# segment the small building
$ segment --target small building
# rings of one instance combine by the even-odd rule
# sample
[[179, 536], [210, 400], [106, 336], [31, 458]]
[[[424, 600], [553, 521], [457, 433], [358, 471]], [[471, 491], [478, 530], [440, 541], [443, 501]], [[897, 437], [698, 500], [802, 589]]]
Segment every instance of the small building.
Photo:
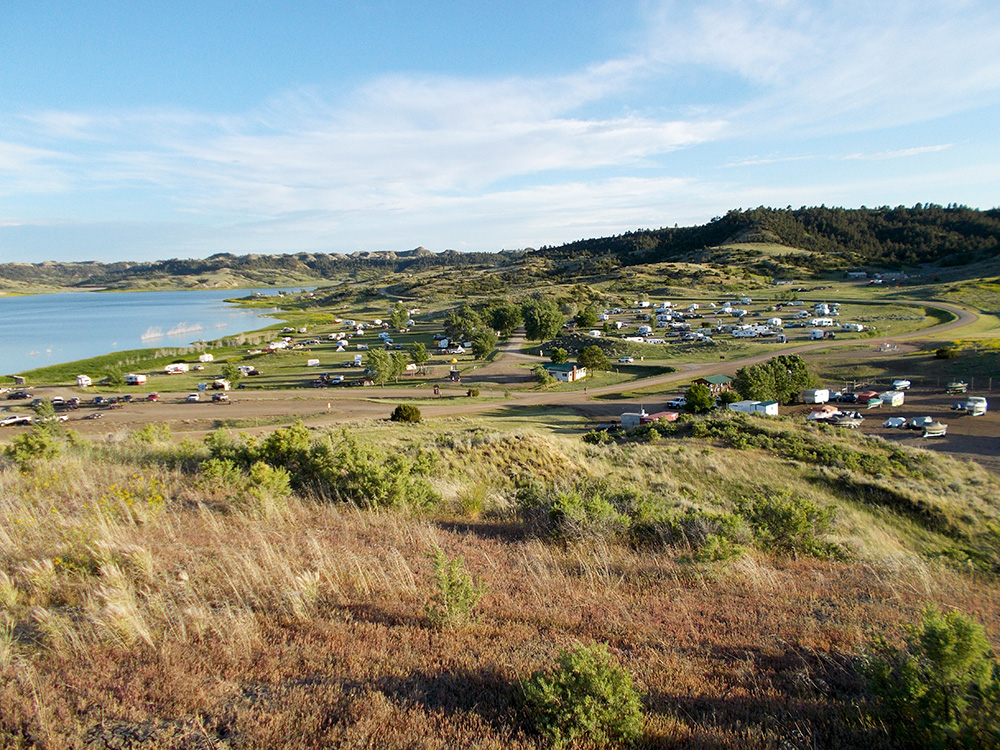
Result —
[[311, 367], [319, 366], [320, 362], [320, 360], [316, 358], [310, 358], [312, 359], [307, 359], [306, 366]]
[[204, 353], [198, 356], [199, 362], [205, 363], [214, 361], [214, 356], [210, 353]]
[[637, 427], [641, 424], [643, 418], [649, 416], [642, 408], [637, 412], [626, 412], [621, 415], [621, 426], [625, 429], [629, 429]]
[[164, 370], [168, 374], [179, 374], [184, 373], [189, 371], [189, 365], [186, 363], [173, 363], [165, 366]]
[[725, 375], [711, 375], [695, 379], [692, 383], [706, 385], [713, 396], [717, 396], [725, 391], [731, 390], [732, 386], [732, 378]]
[[[124, 381], [126, 385], [144, 385], [147, 380], [147, 376], [144, 374], [129, 373], [124, 376]], [[78, 379], [78, 385], [79, 383], [79, 377]]]
[[573, 382], [585, 378], [587, 374], [585, 367], [579, 367], [574, 364], [545, 364], [543, 366], [550, 375], [558, 381], [563, 382]]
[[76, 377], [76, 385], [79, 387], [88, 387], [92, 385], [92, 380], [89, 376], [81, 374]]

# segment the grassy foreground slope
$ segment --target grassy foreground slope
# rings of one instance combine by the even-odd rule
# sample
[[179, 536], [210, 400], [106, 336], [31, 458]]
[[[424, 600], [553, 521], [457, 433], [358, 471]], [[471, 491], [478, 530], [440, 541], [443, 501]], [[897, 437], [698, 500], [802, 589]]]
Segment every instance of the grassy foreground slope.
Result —
[[[927, 601], [957, 608], [982, 622], [995, 641], [1000, 631], [998, 480], [973, 464], [793, 423], [722, 415], [613, 441], [467, 422], [403, 425], [371, 422], [346, 431], [280, 430], [255, 440], [217, 433], [204, 443], [179, 442], [156, 426], [90, 443], [49, 434], [5, 461], [0, 476], [0, 741], [4, 747], [540, 747], [518, 705], [519, 684], [569, 645], [604, 643], [643, 693], [643, 747], [890, 747], [859, 666], [862, 653], [878, 633], [894, 639]], [[436, 592], [430, 555], [437, 549], [463, 562], [486, 590], [471, 619], [441, 629], [427, 610]]]

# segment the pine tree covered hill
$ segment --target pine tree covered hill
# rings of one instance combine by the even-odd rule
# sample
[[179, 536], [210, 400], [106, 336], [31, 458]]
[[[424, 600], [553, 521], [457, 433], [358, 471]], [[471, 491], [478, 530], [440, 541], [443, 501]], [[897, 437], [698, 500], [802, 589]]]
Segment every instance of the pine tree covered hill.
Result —
[[1000, 208], [984, 211], [953, 205], [947, 207], [917, 204], [914, 208], [888, 207], [851, 209], [819, 207], [792, 209], [757, 208], [748, 210], [734, 210], [701, 226], [636, 231], [613, 237], [579, 241], [556, 248], [542, 248], [539, 252], [558, 259], [581, 258], [612, 255], [629, 264], [677, 260], [697, 251], [735, 241], [776, 243], [792, 249], [807, 250], [809, 254], [789, 254], [783, 261], [819, 271], [864, 266], [892, 269], [927, 264], [958, 266], [994, 259], [1000, 252]]
[[782, 263], [813, 271], [830, 271], [858, 267], [893, 269], [929, 264], [941, 267], [958, 267], [996, 259], [1000, 252], [1000, 209], [979, 210], [957, 205], [918, 204], [913, 207], [888, 207], [849, 209], [820, 207], [735, 209], [700, 226], [637, 230], [612, 237], [585, 239], [559, 246], [517, 251], [463, 253], [449, 250], [437, 254], [422, 248], [404, 252], [306, 253], [275, 255], [249, 255], [217, 254], [205, 259], [175, 259], [143, 263], [0, 263], [0, 283], [41, 284], [62, 287], [132, 288], [157, 280], [226, 272], [248, 284], [261, 284], [280, 276], [284, 283], [303, 283], [345, 273], [366, 271], [415, 272], [439, 268], [514, 268], [535, 260], [558, 264], [598, 258], [612, 259], [615, 264], [629, 265], [695, 259], [698, 252], [735, 242], [746, 243], [762, 242], [790, 248]]

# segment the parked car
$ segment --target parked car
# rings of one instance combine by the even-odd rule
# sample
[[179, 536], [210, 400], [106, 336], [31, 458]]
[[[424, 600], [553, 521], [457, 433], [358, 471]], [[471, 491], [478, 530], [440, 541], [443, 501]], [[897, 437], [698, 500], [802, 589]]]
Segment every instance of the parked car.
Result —
[[228, 402], [229, 398], [228, 394], [224, 392], [218, 392], [213, 394], [212, 399], [213, 402]]
[[65, 401], [65, 407], [73, 410], [78, 409], [81, 403], [81, 399], [78, 397], [72, 397]]
[[125, 403], [132, 403], [133, 401], [133, 395], [131, 394], [126, 394], [121, 397], [121, 401]]
[[908, 420], [904, 417], [890, 417], [883, 422], [883, 427], [895, 429], [901, 428], [905, 426]]
[[147, 395], [146, 400], [148, 402], [156, 402], [160, 400], [159, 393], [154, 392]]
[[64, 406], [65, 402], [62, 397], [56, 396], [51, 399], [51, 403], [54, 408], [60, 408]]
[[104, 396], [99, 395], [94, 397], [92, 403], [96, 406], [100, 406], [105, 404], [106, 400]]
[[198, 392], [189, 393], [185, 400], [188, 402], [196, 402], [200, 401], [200, 396]]
[[46, 417], [35, 417], [33, 421], [36, 423], [57, 422], [64, 422], [68, 421], [69, 417], [64, 414], [55, 415], [57, 414], [53, 414]]
[[680, 396], [682, 397], [677, 397], [668, 401], [667, 406], [671, 408], [683, 408], [687, 404], [686, 397]]
[[25, 390], [19, 390], [11, 392], [7, 396], [7, 400], [22, 400], [30, 398], [31, 396], [30, 392]]
[[0, 426], [4, 426], [27, 425], [32, 423], [32, 417], [25, 415], [12, 415], [0, 419]]
[[618, 362], [621, 363], [633, 363], [635, 359], [631, 356], [623, 356], [618, 358]]

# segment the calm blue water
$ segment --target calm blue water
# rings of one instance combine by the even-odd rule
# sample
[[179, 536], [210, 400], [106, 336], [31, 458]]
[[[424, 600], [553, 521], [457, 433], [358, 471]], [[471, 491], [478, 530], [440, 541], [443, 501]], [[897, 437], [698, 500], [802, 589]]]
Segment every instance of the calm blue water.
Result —
[[222, 290], [216, 291], [139, 292], [119, 293], [66, 293], [0, 298], [0, 374], [9, 374], [122, 350], [184, 346], [202, 339], [209, 341], [270, 325], [275, 319], [259, 317], [263, 310], [242, 308], [225, 303], [223, 299], [250, 295], [247, 290]]

